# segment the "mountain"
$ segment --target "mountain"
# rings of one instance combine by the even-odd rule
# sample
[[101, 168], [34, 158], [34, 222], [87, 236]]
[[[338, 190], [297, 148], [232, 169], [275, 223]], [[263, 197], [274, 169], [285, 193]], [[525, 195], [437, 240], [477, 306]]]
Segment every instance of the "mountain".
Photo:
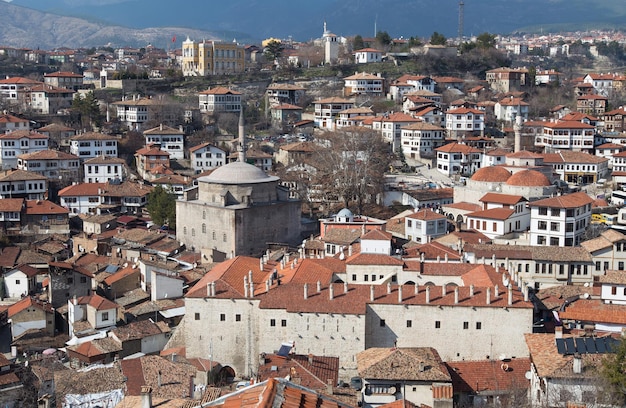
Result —
[[116, 46], [143, 46], [151, 44], [162, 47], [172, 46], [172, 37], [177, 36], [179, 47], [182, 35], [188, 35], [194, 38], [218, 38], [215, 34], [208, 31], [176, 27], [165, 27], [136, 29], [108, 24], [101, 22], [73, 17], [67, 17], [18, 6], [0, 0], [0, 45], [18, 47], [50, 49], [63, 46], [74, 47], [88, 47], [109, 44]]
[[[230, 0], [226, 1], [188, 0], [183, 2], [170, 0], [13, 0], [10, 4], [35, 10], [86, 19], [93, 31], [97, 27], [105, 31], [105, 24], [144, 30], [163, 30], [149, 27], [187, 27], [179, 30], [167, 29], [168, 34], [176, 32], [180, 40], [187, 35], [195, 39], [201, 38], [196, 30], [207, 32], [226, 40], [264, 39], [270, 37], [293, 38], [297, 40], [307, 40], [321, 36], [324, 20], [335, 34], [347, 36], [358, 34], [373, 37], [375, 30], [386, 31], [394, 37], [411, 36], [429, 37], [435, 30], [449, 37], [457, 36], [459, 0], [319, 0], [313, 1], [291, 0]], [[515, 31], [585, 30], [592, 28], [625, 28], [626, 12], [622, 0], [464, 0], [464, 35], [475, 35], [485, 32], [496, 33], [509, 33]], [[47, 36], [32, 36], [30, 46], [37, 45], [36, 40], [45, 40]], [[76, 33], [72, 40], [91, 40]], [[110, 34], [103, 34], [108, 38], [119, 30], [128, 30], [116, 27]], [[24, 31], [30, 31], [28, 24], [17, 28]], [[7, 17], [0, 14], [0, 23]], [[69, 46], [75, 43], [64, 43]]]

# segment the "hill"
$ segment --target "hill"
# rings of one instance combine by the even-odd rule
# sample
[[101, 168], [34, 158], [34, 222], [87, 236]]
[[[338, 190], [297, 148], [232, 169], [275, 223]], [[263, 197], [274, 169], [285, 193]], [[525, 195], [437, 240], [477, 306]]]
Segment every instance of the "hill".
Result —
[[140, 29], [117, 26], [75, 17], [62, 16], [15, 5], [0, 0], [0, 44], [7, 46], [50, 49], [63, 46], [74, 47], [88, 47], [109, 44], [116, 46], [126, 45], [131, 46], [143, 46], [150, 44], [157, 46], [166, 47], [170, 44], [173, 36], [181, 37], [185, 34], [197, 38], [217, 38], [214, 34], [207, 31], [173, 27], [144, 28]]
[[[103, 38], [116, 44], [124, 44], [133, 38], [128, 27], [136, 28], [140, 44], [148, 38], [156, 45], [161, 45], [175, 33], [180, 41], [187, 35], [196, 39], [204, 37], [201, 32], [230, 41], [234, 38], [242, 42], [273, 37], [286, 38], [290, 36], [297, 40], [307, 40], [321, 36], [324, 20], [335, 34], [349, 36], [357, 34], [373, 36], [376, 30], [386, 31], [395, 37], [429, 37], [435, 30], [449, 37], [456, 37], [458, 30], [458, 0], [320, 0], [314, 1], [272, 0], [231, 0], [219, 3], [202, 0], [190, 0], [183, 3], [169, 0], [13, 0], [10, 5], [31, 8], [23, 14], [30, 16], [34, 10], [83, 19], [84, 27], [71, 34], [64, 24], [47, 24], [53, 36], [66, 39], [63, 45], [76, 46], [75, 40], [95, 44]], [[507, 34], [515, 31], [544, 32], [564, 30], [577, 31], [599, 28], [626, 29], [626, 9], [620, 0], [464, 0], [464, 35], [475, 35], [485, 32]], [[44, 30], [31, 36], [31, 27], [38, 27], [25, 17], [14, 23], [0, 9], [0, 21], [3, 25], [2, 35], [17, 31], [10, 38], [14, 44], [22, 33], [26, 36], [21, 43], [36, 47], [38, 40], [47, 41]], [[108, 30], [107, 24], [117, 26]], [[187, 27], [178, 30], [171, 27]], [[162, 34], [161, 43], [156, 42]], [[0, 6], [7, 5], [0, 0]], [[11, 29], [5, 23], [13, 24]], [[83, 28], [86, 35], [80, 35]]]

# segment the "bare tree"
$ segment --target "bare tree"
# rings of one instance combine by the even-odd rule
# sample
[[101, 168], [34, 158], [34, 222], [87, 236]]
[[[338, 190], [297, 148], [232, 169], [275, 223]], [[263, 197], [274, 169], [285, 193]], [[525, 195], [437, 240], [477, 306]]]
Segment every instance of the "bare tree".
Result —
[[388, 145], [382, 141], [380, 134], [370, 129], [356, 128], [347, 128], [334, 132], [329, 132], [322, 137], [326, 140], [326, 147], [320, 151], [317, 160], [319, 167], [315, 179], [315, 184], [324, 188], [325, 192], [342, 200], [346, 208], [353, 203], [359, 213], [362, 213], [364, 204], [375, 200], [377, 195], [382, 192], [384, 182], [383, 178], [384, 172], [388, 169], [392, 156]]

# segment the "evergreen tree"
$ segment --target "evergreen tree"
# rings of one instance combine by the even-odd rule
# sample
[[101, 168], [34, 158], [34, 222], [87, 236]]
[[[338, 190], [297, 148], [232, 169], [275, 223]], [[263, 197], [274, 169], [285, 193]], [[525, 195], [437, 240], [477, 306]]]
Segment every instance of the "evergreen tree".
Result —
[[167, 224], [171, 227], [175, 227], [176, 223], [176, 199], [174, 194], [170, 193], [160, 185], [155, 187], [153, 191], [148, 196], [148, 203], [146, 207], [149, 212], [154, 224], [159, 226]]
[[446, 37], [444, 35], [439, 33], [435, 31], [432, 35], [430, 39], [430, 44], [433, 45], [446, 45], [447, 41]]

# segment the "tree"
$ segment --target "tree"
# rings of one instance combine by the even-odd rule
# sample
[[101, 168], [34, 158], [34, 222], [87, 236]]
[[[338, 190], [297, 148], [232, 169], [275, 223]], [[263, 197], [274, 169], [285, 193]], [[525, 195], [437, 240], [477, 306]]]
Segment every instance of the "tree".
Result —
[[73, 100], [71, 109], [75, 116], [78, 123], [83, 127], [89, 126], [100, 127], [102, 122], [102, 112], [101, 114], [99, 103], [94, 94], [93, 91], [90, 91], [83, 96], [77, 95]]
[[284, 48], [283, 44], [277, 40], [270, 40], [267, 44], [264, 49], [264, 54], [267, 60], [273, 62], [277, 61], [283, 54]]
[[326, 196], [335, 197], [343, 202], [345, 207], [349, 208], [351, 203], [354, 203], [358, 212], [362, 214], [365, 202], [375, 201], [376, 196], [382, 192], [384, 183], [384, 173], [389, 167], [391, 156], [388, 145], [384, 143], [378, 133], [369, 129], [354, 129], [331, 132], [325, 135], [327, 141], [326, 148], [320, 150], [315, 160], [318, 165], [318, 170], [313, 181], [314, 185]]
[[433, 45], [446, 45], [447, 41], [446, 37], [442, 34], [439, 33], [435, 31], [431, 36], [430, 40], [430, 44]]
[[148, 200], [147, 209], [150, 214], [151, 218], [155, 225], [163, 225], [176, 226], [176, 199], [175, 195], [169, 192], [161, 186], [159, 185], [154, 188], [154, 190], [148, 194]]
[[364, 42], [362, 36], [360, 35], [356, 35], [353, 40], [352, 47], [353, 45], [353, 50], [357, 50], [365, 48]]
[[376, 35], [377, 44], [378, 43], [384, 47], [391, 45], [393, 40], [392, 39], [390, 35], [385, 31], [378, 31]]
[[496, 36], [495, 34], [491, 34], [487, 32], [485, 32], [477, 36], [476, 40], [476, 44], [478, 48], [486, 49], [489, 48], [495, 48], [496, 44]]

